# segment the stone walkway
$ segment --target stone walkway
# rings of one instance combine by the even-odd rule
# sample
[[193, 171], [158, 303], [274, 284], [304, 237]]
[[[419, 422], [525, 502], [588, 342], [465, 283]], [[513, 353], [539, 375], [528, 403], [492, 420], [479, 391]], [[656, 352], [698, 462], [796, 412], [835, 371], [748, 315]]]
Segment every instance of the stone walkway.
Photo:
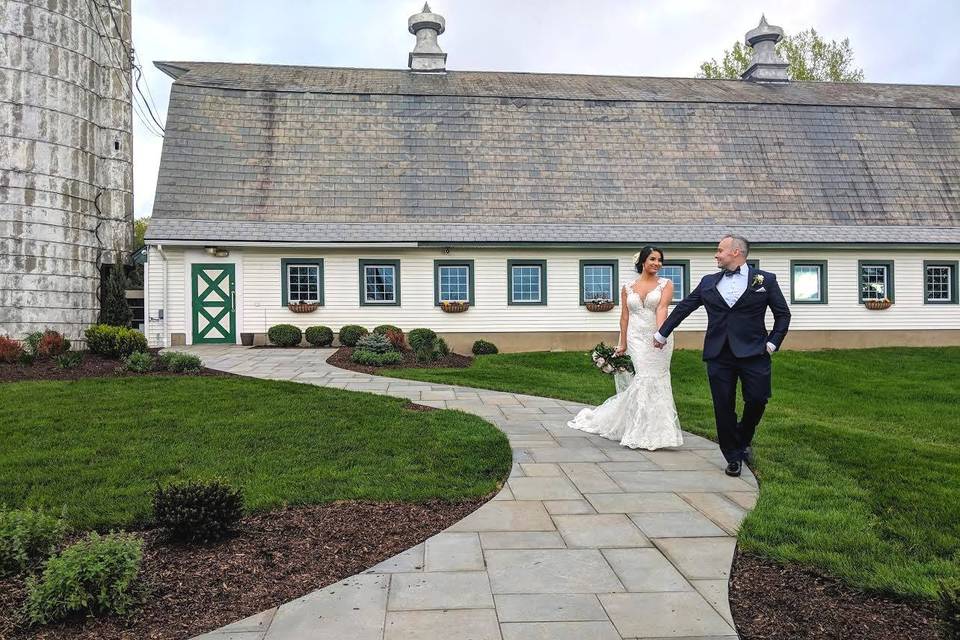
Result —
[[247, 349], [242, 347], [198, 346], [183, 348], [200, 356], [208, 367], [259, 378], [276, 379], [403, 397], [425, 405], [477, 413], [509, 435], [515, 461], [506, 487], [496, 498], [442, 533], [362, 573], [262, 613], [201, 636], [203, 640], [400, 640], [412, 639], [488, 640], [682, 638], [686, 640], [736, 639], [728, 605], [727, 584], [738, 524], [757, 500], [757, 483], [748, 470], [739, 480], [722, 474], [723, 462], [715, 443], [687, 433], [681, 449], [642, 453], [565, 427], [565, 422], [584, 405], [554, 399], [358, 374], [325, 364], [332, 350]]

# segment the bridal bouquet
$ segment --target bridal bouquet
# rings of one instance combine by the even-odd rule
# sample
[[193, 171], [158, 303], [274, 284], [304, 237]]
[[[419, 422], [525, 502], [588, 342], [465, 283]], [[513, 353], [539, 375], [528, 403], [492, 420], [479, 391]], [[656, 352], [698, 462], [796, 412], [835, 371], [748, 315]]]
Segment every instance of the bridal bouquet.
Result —
[[592, 359], [596, 367], [605, 373], [610, 374], [622, 373], [626, 372], [630, 373], [634, 373], [634, 367], [631, 358], [627, 355], [614, 356], [614, 348], [608, 346], [601, 342], [594, 349], [592, 353]]

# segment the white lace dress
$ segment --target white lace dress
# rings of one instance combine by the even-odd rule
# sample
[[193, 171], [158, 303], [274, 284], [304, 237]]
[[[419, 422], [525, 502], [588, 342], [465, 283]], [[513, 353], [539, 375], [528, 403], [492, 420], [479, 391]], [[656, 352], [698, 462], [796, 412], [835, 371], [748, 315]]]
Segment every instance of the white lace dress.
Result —
[[653, 347], [653, 336], [657, 329], [656, 312], [667, 278], [660, 278], [656, 287], [643, 299], [628, 286], [626, 301], [629, 312], [627, 351], [634, 364], [635, 374], [630, 381], [618, 380], [617, 393], [595, 409], [584, 409], [567, 425], [572, 428], [618, 441], [624, 446], [649, 450], [680, 446], [682, 442], [682, 434], [673, 398], [670, 374], [673, 340], [672, 335], [662, 350]]

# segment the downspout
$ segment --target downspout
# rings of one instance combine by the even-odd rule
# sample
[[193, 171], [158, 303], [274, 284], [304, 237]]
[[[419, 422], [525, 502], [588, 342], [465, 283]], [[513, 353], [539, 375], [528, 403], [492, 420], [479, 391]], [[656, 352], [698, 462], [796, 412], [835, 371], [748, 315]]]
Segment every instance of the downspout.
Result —
[[164, 263], [163, 271], [164, 275], [163, 302], [162, 314], [164, 314], [162, 321], [163, 332], [161, 342], [162, 346], [165, 348], [170, 346], [169, 341], [168, 321], [169, 315], [168, 295], [169, 289], [169, 265], [167, 257], [161, 244], [157, 244], [156, 247], [158, 252]]

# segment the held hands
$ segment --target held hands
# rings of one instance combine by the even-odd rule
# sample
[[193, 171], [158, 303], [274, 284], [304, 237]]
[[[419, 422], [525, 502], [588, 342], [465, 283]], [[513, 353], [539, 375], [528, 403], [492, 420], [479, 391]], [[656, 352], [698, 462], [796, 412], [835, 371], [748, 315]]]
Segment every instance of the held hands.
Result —
[[657, 349], [663, 349], [666, 343], [658, 341], [656, 337], [653, 340], [653, 346]]

